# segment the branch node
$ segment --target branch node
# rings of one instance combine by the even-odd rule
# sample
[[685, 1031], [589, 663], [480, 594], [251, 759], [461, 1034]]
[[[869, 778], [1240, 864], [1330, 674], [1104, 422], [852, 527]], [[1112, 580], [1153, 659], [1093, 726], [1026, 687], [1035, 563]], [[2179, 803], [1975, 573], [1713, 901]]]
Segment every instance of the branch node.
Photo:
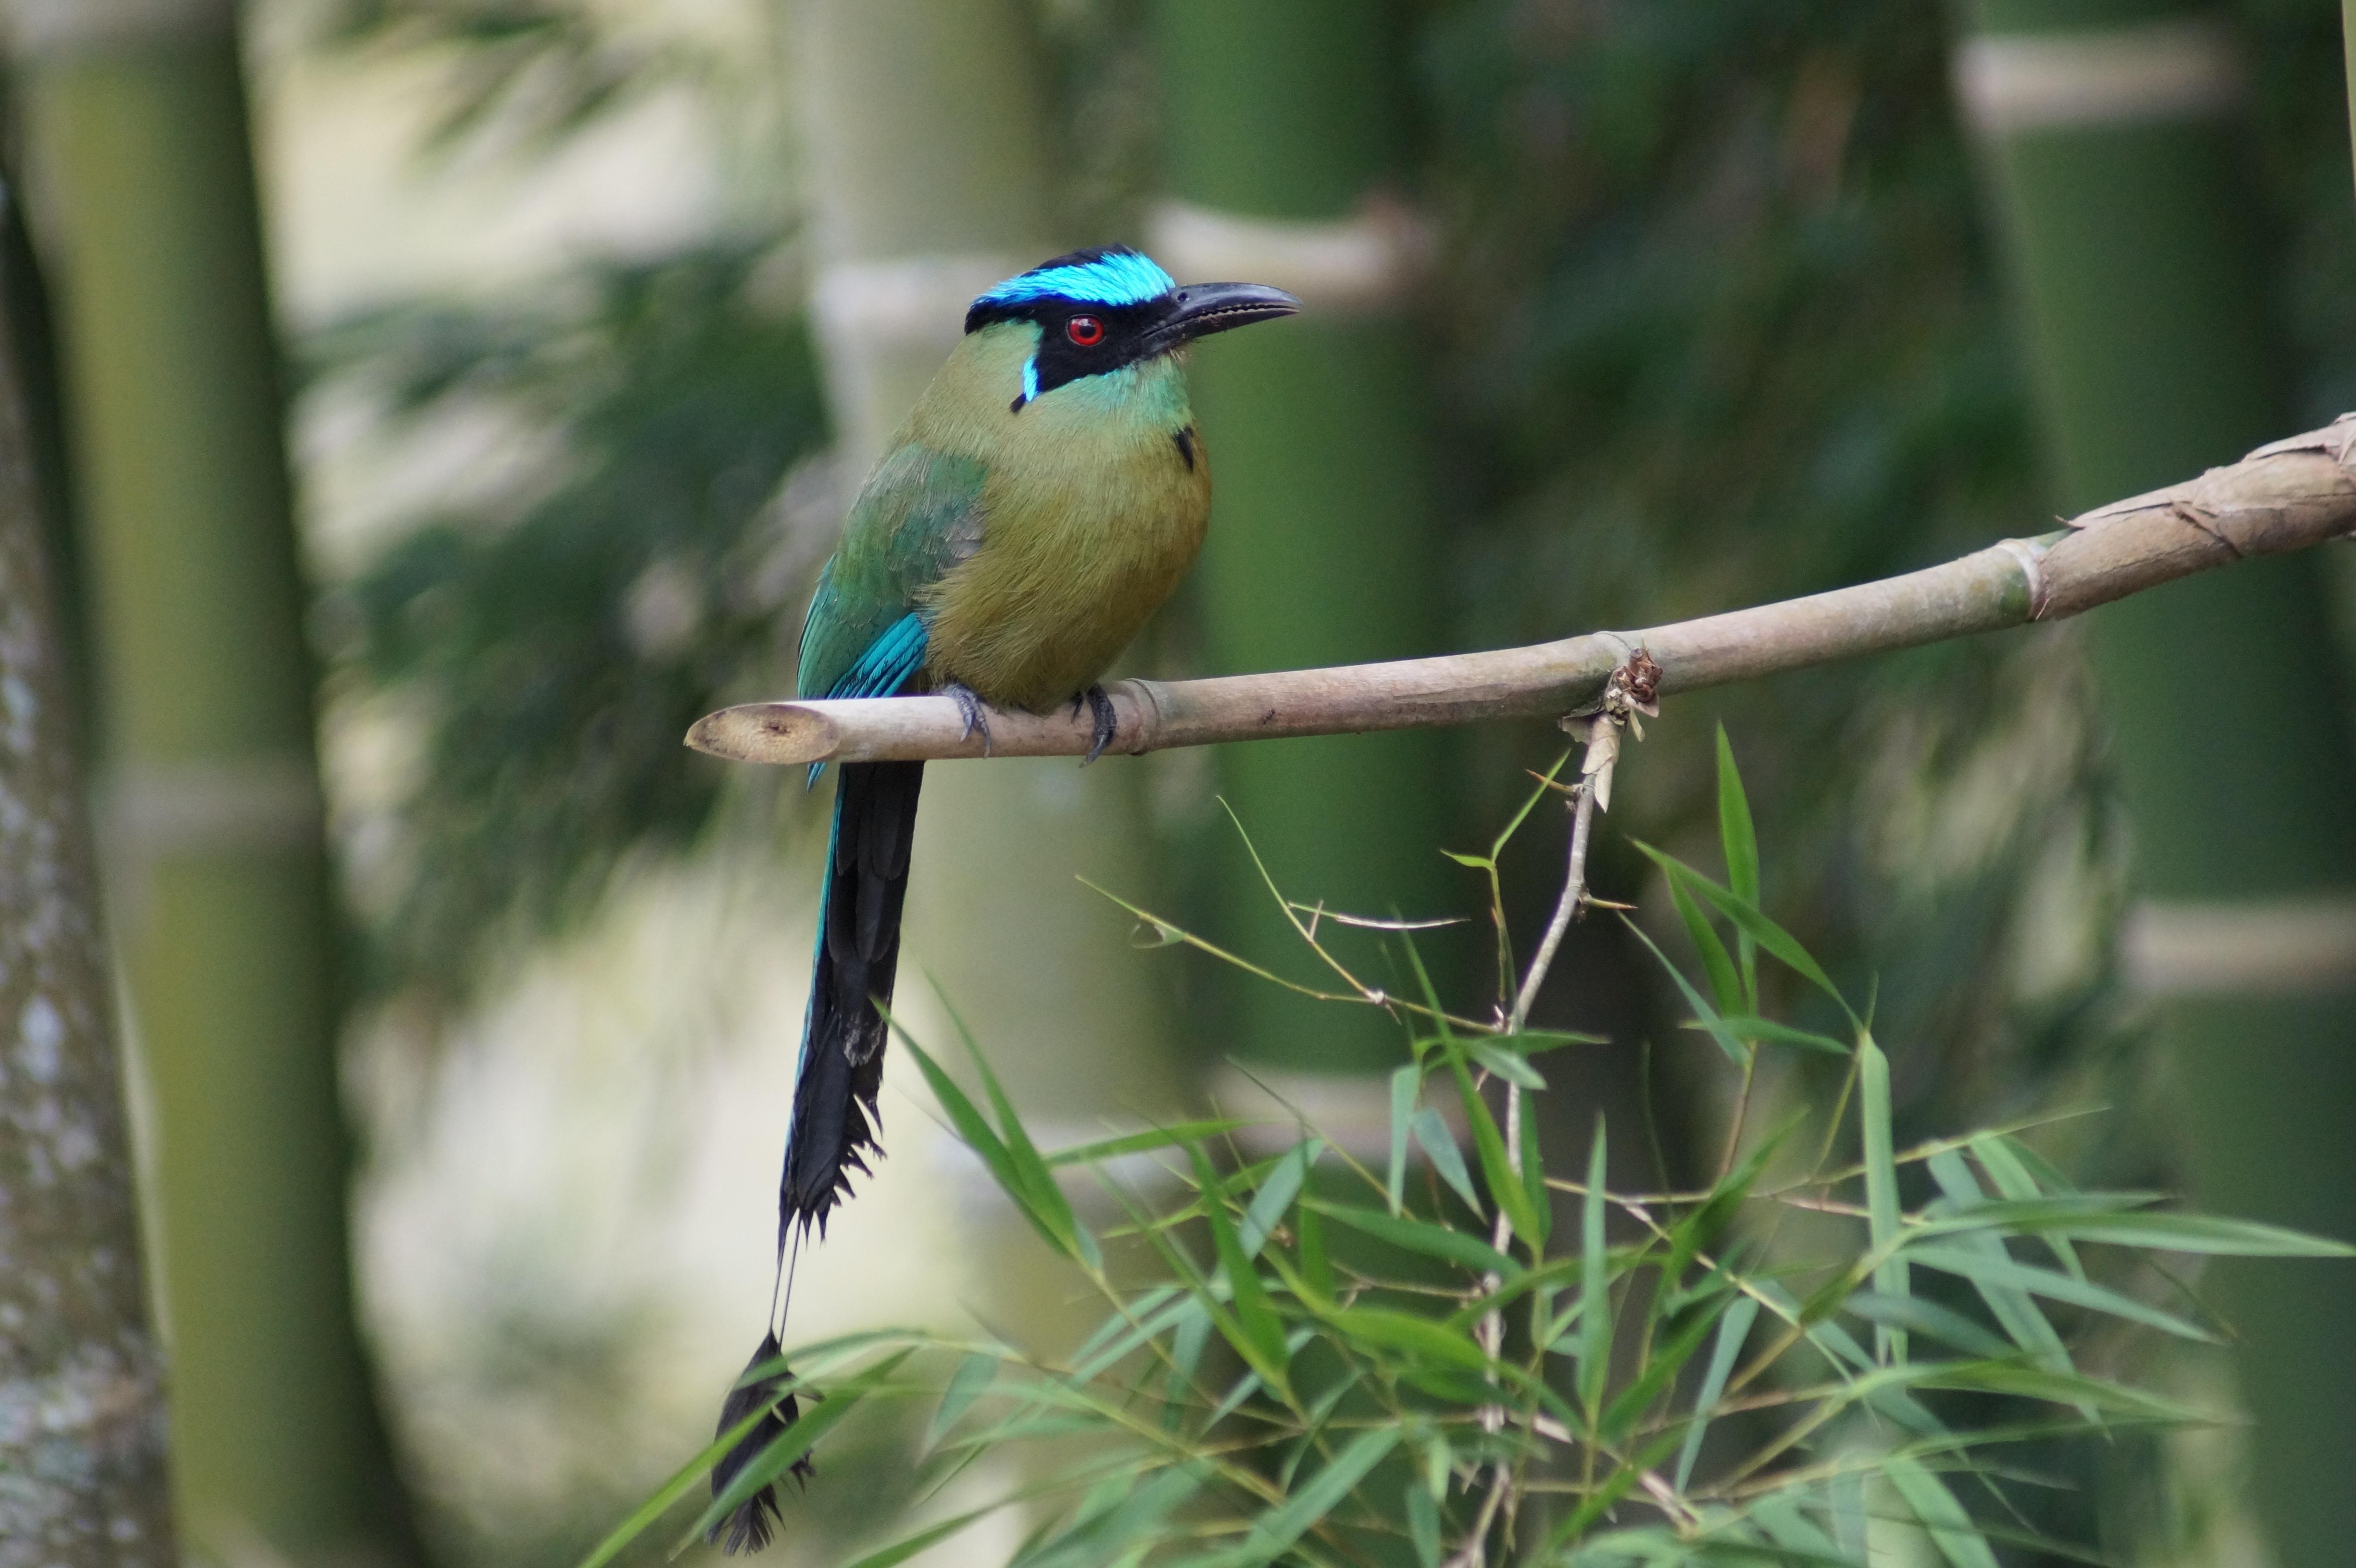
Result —
[[2035, 622], [2042, 619], [2048, 605], [2049, 591], [2040, 551], [2029, 541], [2019, 539], [2006, 539], [1995, 547], [2013, 558], [2020, 569], [2028, 592], [2029, 621]]

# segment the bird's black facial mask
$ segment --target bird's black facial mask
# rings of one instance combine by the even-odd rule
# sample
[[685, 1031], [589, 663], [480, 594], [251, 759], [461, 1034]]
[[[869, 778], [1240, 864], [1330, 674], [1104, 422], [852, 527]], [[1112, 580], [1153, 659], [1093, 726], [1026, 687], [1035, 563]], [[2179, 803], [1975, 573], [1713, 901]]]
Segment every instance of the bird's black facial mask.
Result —
[[1134, 251], [1117, 248], [1084, 251], [1059, 257], [1001, 284], [974, 301], [965, 322], [969, 333], [999, 322], [1027, 321], [1037, 325], [1040, 337], [1014, 409], [1071, 380], [1108, 372], [1173, 350], [1198, 336], [1297, 312], [1300, 301], [1280, 290], [1247, 283], [1179, 285], [1150, 260]]

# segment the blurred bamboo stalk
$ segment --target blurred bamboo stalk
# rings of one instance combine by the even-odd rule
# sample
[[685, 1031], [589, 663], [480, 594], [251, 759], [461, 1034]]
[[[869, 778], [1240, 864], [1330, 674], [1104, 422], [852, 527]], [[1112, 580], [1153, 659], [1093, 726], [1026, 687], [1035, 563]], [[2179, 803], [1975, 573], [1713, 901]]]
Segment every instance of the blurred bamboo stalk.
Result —
[[[1210, 664], [1226, 670], [1280, 669], [1430, 654], [1445, 645], [1451, 595], [1441, 560], [1429, 432], [1428, 376], [1408, 315], [1419, 262], [1417, 225], [1382, 189], [1399, 174], [1408, 123], [1406, 12], [1364, 0], [1160, 0], [1155, 8], [1168, 200], [1155, 214], [1148, 247], [1183, 280], [1246, 279], [1293, 289], [1306, 308], [1282, 329], [1206, 343], [1194, 354], [1193, 381], [1217, 486], [1211, 532], [1196, 578]], [[1341, 910], [1426, 916], [1455, 908], [1464, 890], [1437, 849], [1453, 827], [1446, 739], [1427, 731], [1234, 749], [1218, 756], [1220, 789], [1283, 887]], [[1225, 995], [1226, 1051], [1290, 1072], [1365, 1076], [1371, 1106], [1382, 1104], [1373, 1076], [1404, 1060], [1405, 1044], [1386, 1020], [1355, 1009], [1318, 1008], [1271, 987], [1236, 985]], [[1251, 869], [1221, 823], [1218, 931], [1257, 958], [1285, 939]], [[1426, 945], [1434, 958], [1452, 953], [1444, 936]]]
[[[2089, 7], [2073, 0], [1978, 0], [1956, 61], [1960, 98], [1984, 148], [1990, 201], [2014, 261], [2025, 353], [2062, 499], [2077, 507], [2240, 450], [2282, 419], [2291, 373], [2265, 318], [2265, 265], [2238, 144], [2244, 68], [2222, 22], [2157, 0]], [[2356, 748], [2319, 560], [2296, 554], [2189, 580], [2118, 603], [2094, 618], [2088, 636], [2136, 838], [2140, 890], [2161, 924], [2356, 900]], [[2356, 973], [2295, 988], [2257, 969], [2157, 1003], [2179, 1096], [2196, 1185], [2205, 1205], [2349, 1239], [2356, 1230]], [[2356, 1491], [2346, 1484], [2345, 1413], [2356, 1403], [2356, 1267], [2233, 1262], [2214, 1273], [2220, 1297], [2244, 1333], [2240, 1376], [2254, 1420], [2252, 1494], [2283, 1568], [2343, 1563], [2356, 1531]]]
[[2343, 25], [2343, 53], [2348, 87], [2349, 111], [2351, 128], [2351, 159], [2356, 161], [2356, 0], [2341, 0], [2341, 14]]
[[[0, 317], [0, 1011], [11, 1037], [0, 1059], [11, 1114], [0, 1116], [0, 1410], [37, 1414], [0, 1424], [0, 1560], [72, 1568], [169, 1568], [177, 1562], [170, 1506], [162, 1361], [148, 1332], [128, 1124], [114, 1036], [112, 982], [102, 930], [58, 578], [50, 555], [30, 392], [47, 378], [29, 374], [19, 311]], [[0, 283], [11, 303], [27, 298], [27, 255], [11, 245]], [[16, 191], [0, 191], [15, 228]]]
[[[1659, 666], [1658, 693], [1667, 695], [1962, 636], [2061, 619], [2189, 575], [2356, 534], [2356, 415], [2329, 428], [2279, 442], [2189, 483], [2096, 508], [2055, 535], [2005, 541], [1939, 567], [1815, 595], [1644, 630], [1597, 633], [1527, 647], [1386, 663], [1173, 682], [1127, 680], [1108, 684], [1118, 720], [1111, 753], [1137, 753], [1170, 747], [1450, 725], [1500, 719], [1557, 718], [1594, 702], [1610, 673], [1640, 648]], [[986, 743], [948, 698], [745, 703], [706, 717], [689, 732], [688, 745], [730, 760], [788, 766], [834, 761], [1085, 755], [1094, 741], [1091, 723], [1066, 713], [995, 715]]]
[[27, 0], [16, 8], [18, 69], [59, 271], [98, 631], [112, 910], [128, 975], [134, 1038], [155, 1104], [154, 1171], [181, 1526], [197, 1550], [220, 1558], [419, 1560], [355, 1325], [348, 1241], [348, 1149], [336, 1068], [335, 930], [314, 748], [314, 684], [281, 426], [282, 409], [233, 9], [225, 0]]

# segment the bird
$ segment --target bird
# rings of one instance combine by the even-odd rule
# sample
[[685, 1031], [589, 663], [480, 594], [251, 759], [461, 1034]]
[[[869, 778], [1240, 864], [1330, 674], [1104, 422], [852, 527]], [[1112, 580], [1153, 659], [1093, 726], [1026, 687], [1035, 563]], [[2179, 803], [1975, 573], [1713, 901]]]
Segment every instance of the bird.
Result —
[[[1118, 244], [1060, 254], [991, 287], [970, 302], [961, 339], [893, 437], [851, 507], [839, 544], [820, 572], [800, 635], [798, 693], [804, 699], [948, 694], [987, 745], [991, 710], [1089, 712], [1092, 763], [1115, 735], [1115, 713], [1098, 677], [1183, 580], [1204, 541], [1212, 500], [1209, 453], [1190, 403], [1183, 360], [1197, 338], [1297, 313], [1301, 301], [1280, 288], [1246, 283], [1180, 283], [1142, 252]], [[879, 1152], [877, 1106], [923, 763], [841, 763], [823, 874], [813, 973], [794, 1079], [779, 1195], [777, 1261], [829, 1217]], [[756, 1496], [737, 1510], [729, 1549], [765, 1543], [775, 1504]], [[714, 1496], [773, 1434], [756, 1429], [713, 1470]], [[721, 1430], [741, 1421], [747, 1368]], [[770, 1337], [754, 1365], [780, 1369]]]

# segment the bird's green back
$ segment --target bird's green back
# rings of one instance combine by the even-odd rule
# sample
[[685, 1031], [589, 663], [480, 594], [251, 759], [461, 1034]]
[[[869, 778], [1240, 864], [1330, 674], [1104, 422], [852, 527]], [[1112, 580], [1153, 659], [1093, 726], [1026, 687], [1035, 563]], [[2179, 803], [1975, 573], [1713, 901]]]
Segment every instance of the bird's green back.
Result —
[[832, 691], [880, 635], [913, 612], [926, 630], [924, 685], [958, 681], [999, 706], [1043, 710], [1071, 698], [1097, 678], [1180, 581], [1199, 549], [1209, 507], [1209, 462], [1190, 411], [1180, 355], [1162, 355], [1022, 400], [1023, 368], [1037, 347], [1037, 326], [1014, 321], [990, 325], [964, 338], [910, 415], [855, 504], [806, 622], [799, 689], [808, 697]]
[[920, 595], [981, 543], [985, 469], [978, 458], [942, 453], [906, 437], [905, 432], [865, 484], [852, 508], [837, 549], [822, 571], [803, 629], [797, 688], [805, 699], [833, 693], [879, 636], [919, 606]]

